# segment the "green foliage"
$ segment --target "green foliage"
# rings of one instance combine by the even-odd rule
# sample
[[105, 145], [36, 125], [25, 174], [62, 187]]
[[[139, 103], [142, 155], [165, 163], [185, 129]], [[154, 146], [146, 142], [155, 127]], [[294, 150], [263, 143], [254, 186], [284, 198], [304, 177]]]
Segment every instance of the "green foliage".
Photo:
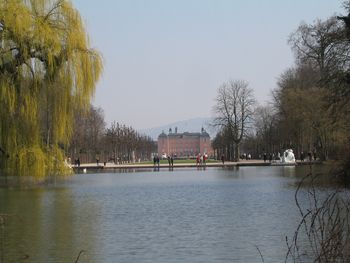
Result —
[[2, 106], [0, 110], [0, 169], [9, 174], [43, 176], [49, 174], [66, 170], [64, 163], [64, 155], [61, 147], [69, 143], [72, 131], [73, 117], [74, 112], [86, 109], [90, 106], [90, 101], [95, 89], [95, 85], [102, 71], [102, 63], [100, 55], [95, 50], [90, 49], [87, 36], [79, 14], [72, 6], [70, 2], [65, 0], [50, 1], [38, 0], [27, 1], [23, 0], [0, 0], [0, 102]]

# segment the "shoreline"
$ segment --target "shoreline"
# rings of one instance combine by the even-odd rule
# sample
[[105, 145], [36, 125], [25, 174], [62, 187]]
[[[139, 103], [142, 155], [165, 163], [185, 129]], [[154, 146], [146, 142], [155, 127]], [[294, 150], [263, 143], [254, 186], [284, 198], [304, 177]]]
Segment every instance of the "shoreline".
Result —
[[154, 166], [153, 164], [130, 163], [126, 164], [122, 164], [106, 163], [106, 165], [102, 164], [97, 165], [96, 163], [85, 163], [78, 166], [72, 165], [71, 167], [74, 171], [78, 171], [86, 169], [87, 170], [113, 170], [136, 169], [160, 169], [191, 168], [195, 168], [218, 167], [243, 167], [266, 166], [294, 166], [305, 165], [322, 164], [322, 161], [303, 161], [305, 162], [298, 161], [294, 164], [295, 163], [290, 163], [265, 162], [262, 160], [243, 160], [239, 162], [225, 162], [224, 164], [220, 162], [209, 162], [205, 164], [198, 165], [195, 163], [176, 163], [176, 161], [172, 167], [167, 163]]

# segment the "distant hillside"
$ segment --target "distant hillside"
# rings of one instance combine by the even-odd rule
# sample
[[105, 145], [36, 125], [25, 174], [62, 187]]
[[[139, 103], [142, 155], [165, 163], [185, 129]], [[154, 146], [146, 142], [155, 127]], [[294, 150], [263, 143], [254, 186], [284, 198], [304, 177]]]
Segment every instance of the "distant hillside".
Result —
[[211, 118], [207, 118], [199, 117], [200, 118], [195, 118], [176, 122], [157, 127], [147, 129], [143, 129], [139, 131], [141, 133], [149, 136], [155, 140], [157, 140], [159, 135], [164, 131], [167, 135], [169, 131], [170, 127], [174, 133], [175, 127], [177, 127], [177, 131], [178, 133], [189, 132], [200, 132], [202, 127], [208, 132], [211, 138], [215, 137], [216, 133], [213, 127], [210, 126], [211, 120]]

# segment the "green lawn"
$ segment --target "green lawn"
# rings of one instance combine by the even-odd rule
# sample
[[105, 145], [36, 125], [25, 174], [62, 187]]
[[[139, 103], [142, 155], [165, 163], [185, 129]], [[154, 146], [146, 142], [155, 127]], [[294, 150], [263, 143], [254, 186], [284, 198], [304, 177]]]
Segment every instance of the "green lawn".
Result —
[[[174, 162], [174, 164], [196, 164], [196, 160], [194, 159], [175, 159]], [[205, 162], [208, 163], [215, 163], [219, 162], [218, 160], [210, 159], [209, 159]], [[153, 164], [153, 161], [149, 161], [145, 162], [135, 163], [136, 164]], [[168, 160], [166, 159], [162, 160], [160, 160], [160, 164], [168, 164]]]

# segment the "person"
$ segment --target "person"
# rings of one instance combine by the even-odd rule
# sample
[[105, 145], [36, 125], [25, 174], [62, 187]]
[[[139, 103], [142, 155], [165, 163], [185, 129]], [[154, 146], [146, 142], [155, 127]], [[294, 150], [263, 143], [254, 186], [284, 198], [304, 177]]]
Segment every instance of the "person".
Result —
[[155, 167], [156, 166], [157, 158], [155, 154], [153, 158], [154, 166]]
[[171, 160], [170, 155], [167, 156], [169, 167], [171, 166]]
[[315, 162], [317, 158], [316, 152], [316, 149], [314, 149], [313, 151], [313, 155]]
[[267, 154], [265, 152], [263, 155], [264, 162], [266, 162], [267, 158]]
[[96, 156], [96, 161], [98, 167], [99, 165], [99, 158], [100, 157]]
[[308, 158], [311, 163], [312, 160], [312, 154], [310, 150], [308, 153]]
[[300, 158], [301, 162], [304, 162], [304, 157], [305, 159], [304, 153], [305, 152], [301, 151]]
[[200, 154], [198, 154], [196, 158], [196, 164], [198, 167], [200, 160]]
[[207, 158], [206, 154], [203, 154], [203, 164], [205, 167], [206, 163], [206, 158]]
[[78, 157], [77, 162], [78, 167], [80, 167], [80, 157], [79, 159]]
[[171, 163], [171, 167], [173, 167], [174, 163], [173, 155], [171, 155], [170, 159]]
[[156, 158], [156, 160], [158, 168], [160, 167], [160, 159], [158, 155]]
[[271, 163], [273, 158], [273, 154], [271, 152], [269, 155], [269, 162]]
[[225, 160], [224, 154], [222, 154], [221, 157], [222, 164], [224, 164]]

